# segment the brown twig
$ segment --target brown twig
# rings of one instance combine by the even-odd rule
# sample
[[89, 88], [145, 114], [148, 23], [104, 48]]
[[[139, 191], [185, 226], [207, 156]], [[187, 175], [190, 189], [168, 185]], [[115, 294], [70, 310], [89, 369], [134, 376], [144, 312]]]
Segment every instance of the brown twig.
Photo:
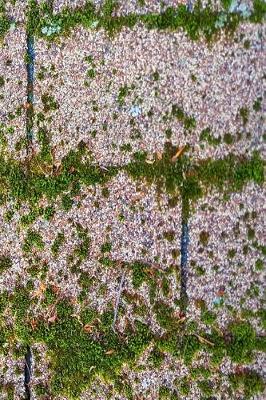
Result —
[[201, 343], [210, 344], [208, 345], [214, 346], [214, 343], [213, 343], [197, 334], [194, 333], [194, 337], [195, 335]]

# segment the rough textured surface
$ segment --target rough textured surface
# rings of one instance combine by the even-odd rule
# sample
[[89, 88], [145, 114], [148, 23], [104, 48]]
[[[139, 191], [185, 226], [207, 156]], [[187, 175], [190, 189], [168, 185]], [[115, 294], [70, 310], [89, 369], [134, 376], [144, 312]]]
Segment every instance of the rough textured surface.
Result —
[[[162, 151], [168, 129], [172, 131], [171, 139], [174, 144], [183, 145], [187, 143], [192, 147], [191, 156], [200, 158], [213, 157], [219, 158], [230, 152], [241, 154], [250, 154], [255, 148], [262, 151], [263, 145], [261, 113], [254, 111], [252, 107], [257, 98], [262, 96], [261, 82], [265, 57], [261, 47], [263, 31], [259, 25], [244, 25], [240, 27], [234, 39], [222, 38], [209, 47], [203, 42], [192, 42], [181, 33], [165, 34], [138, 28], [124, 30], [113, 39], [109, 39], [104, 32], [89, 32], [79, 28], [70, 38], [59, 44], [52, 44], [49, 51], [44, 41], [38, 41], [36, 45], [37, 59], [36, 63], [37, 79], [35, 91], [36, 101], [36, 111], [43, 112], [42, 96], [48, 94], [53, 96], [59, 108], [49, 112], [51, 120], [49, 124], [52, 142], [55, 147], [55, 158], [59, 159], [82, 140], [88, 143], [96, 159], [102, 164], [121, 164], [128, 161], [130, 154], [121, 151], [121, 146], [129, 144], [133, 151], [144, 150], [149, 152]], [[188, 131], [171, 113], [173, 104], [179, 107], [190, 116], [195, 118], [196, 127]], [[219, 146], [210, 146], [206, 141], [199, 141], [201, 132], [208, 127], [215, 138], [221, 136], [221, 141], [229, 133], [235, 143], [224, 143]], [[248, 108], [251, 112], [244, 126], [240, 113], [241, 108]], [[125, 96], [119, 100], [119, 94], [126, 86], [128, 89]], [[250, 49], [243, 49], [243, 40], [250, 41]]]
[[25, 36], [25, 29], [18, 27], [14, 31], [10, 31], [6, 36], [1, 46], [0, 69], [0, 77], [2, 84], [0, 84], [0, 108], [1, 139], [15, 157], [16, 156], [21, 153], [15, 151], [16, 143], [23, 139], [25, 136], [25, 117], [26, 93], [26, 87], [27, 83], [26, 78], [26, 69], [24, 61], [25, 49], [26, 49]]
[[[6, 1], [6, 12], [12, 23], [0, 45], [0, 400], [25, 399], [25, 393], [30, 392], [29, 400], [174, 400], [261, 400], [265, 398], [265, 302], [263, 293], [265, 278], [265, 187], [263, 180], [265, 149], [264, 49], [265, 25], [242, 21], [234, 34], [220, 33], [210, 45], [203, 39], [191, 41], [183, 31], [149, 30], [140, 24], [124, 28], [112, 38], [102, 29], [92, 30], [77, 26], [68, 35], [49, 40], [35, 36], [35, 80], [32, 88], [27, 85], [27, 51], [26, 7], [29, 1]], [[113, 15], [160, 13], [168, 7], [189, 3], [182, 0], [152, 1], [117, 1]], [[210, 164], [230, 155], [239, 157], [230, 177], [235, 183], [224, 181], [220, 173], [225, 164]], [[85, 1], [49, 1], [55, 15], [67, 7], [75, 9], [84, 5]], [[184, 226], [188, 226], [189, 243], [186, 256], [188, 260], [181, 271], [181, 236]], [[27, 94], [33, 91], [33, 140], [25, 140], [29, 128]], [[205, 165], [210, 181], [204, 180], [205, 169], [197, 175], [191, 166], [203, 161], [210, 160]], [[24, 355], [31, 349], [32, 365], [28, 365]], [[242, 1], [233, 6], [252, 6], [252, 1]], [[212, 1], [212, 8], [221, 9], [221, 1]], [[26, 371], [31, 373], [29, 388], [25, 383]], [[98, 11], [105, 2], [94, 0]], [[252, 157], [253, 164], [246, 161]]]

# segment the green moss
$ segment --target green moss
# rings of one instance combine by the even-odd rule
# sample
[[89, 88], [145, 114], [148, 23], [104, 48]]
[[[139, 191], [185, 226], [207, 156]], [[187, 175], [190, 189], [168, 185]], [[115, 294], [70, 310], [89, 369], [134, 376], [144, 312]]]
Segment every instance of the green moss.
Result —
[[105, 198], [109, 198], [110, 192], [108, 188], [103, 188], [102, 191], [102, 196]]
[[110, 252], [112, 248], [112, 244], [109, 242], [105, 242], [101, 247], [101, 252], [103, 253]]
[[262, 259], [257, 259], [255, 263], [255, 266], [256, 270], [261, 271], [264, 269], [264, 263]]
[[159, 368], [163, 362], [165, 358], [165, 354], [156, 347], [154, 347], [152, 351], [150, 353], [147, 360], [150, 364], [151, 363], [154, 368]]
[[9, 400], [13, 400], [15, 397], [15, 387], [14, 389], [13, 385], [9, 385], [11, 384], [7, 385], [7, 387], [5, 384], [5, 392], [7, 396], [6, 399]]
[[211, 376], [211, 372], [208, 368], [204, 367], [195, 367], [197, 368], [193, 368], [190, 370], [190, 374], [193, 379], [197, 379], [195, 378], [200, 377], [209, 378]]
[[255, 230], [253, 228], [249, 227], [248, 226], [248, 230], [247, 234], [248, 240], [254, 240], [255, 238]]
[[0, 15], [0, 38], [4, 37], [5, 33], [6, 34], [10, 27], [11, 22], [8, 17], [4, 14], [1, 15], [1, 12]]
[[79, 258], [80, 261], [84, 261], [87, 258], [91, 241], [91, 240], [88, 234], [88, 230], [85, 228], [84, 228], [79, 224], [76, 225], [76, 226], [78, 237], [81, 241], [81, 243], [76, 247], [74, 251], [74, 255]]
[[202, 276], [205, 275], [205, 269], [201, 266], [196, 266], [196, 273], [198, 276]]
[[44, 110], [44, 112], [48, 112], [57, 110], [59, 107], [59, 105], [55, 99], [54, 96], [50, 95], [47, 93], [46, 93], [42, 95], [41, 98], [43, 104]]
[[149, 265], [141, 262], [136, 261], [130, 265], [130, 269], [132, 270], [132, 282], [133, 286], [137, 289], [138, 288], [146, 281], [146, 282], [150, 280], [149, 269]]
[[132, 151], [132, 147], [130, 143], [125, 143], [127, 144], [124, 144], [120, 146], [120, 150], [126, 152], [130, 152]]
[[182, 380], [181, 380], [179, 385], [178, 386], [179, 389], [181, 394], [185, 396], [188, 396], [190, 391], [190, 386], [189, 382], [187, 378], [182, 378]]
[[0, 274], [1, 274], [8, 269], [10, 269], [12, 266], [12, 262], [10, 258], [10, 257], [4, 255], [0, 255]]
[[34, 33], [38, 30], [40, 23], [40, 13], [39, 6], [37, 0], [29, 0], [28, 2], [28, 6], [26, 11], [27, 21], [27, 28], [26, 26], [27, 34], [30, 36], [34, 35]]
[[51, 251], [54, 257], [57, 257], [59, 250], [63, 243], [64, 243], [65, 239], [64, 233], [59, 232], [56, 237], [51, 247]]
[[[128, 27], [132, 28], [137, 22], [143, 22], [148, 29], [169, 30], [176, 30], [183, 29], [191, 39], [195, 40], [203, 36], [209, 41], [212, 40], [221, 29], [216, 24], [220, 17], [224, 15], [224, 11], [218, 12], [209, 5], [202, 7], [201, 1], [197, 1], [194, 5], [192, 13], [187, 9], [186, 5], [180, 5], [175, 8], [171, 7], [166, 8], [163, 12], [157, 14], [153, 13], [149, 13], [145, 15], [131, 14], [120, 16], [114, 14], [117, 2], [110, 0], [106, 1], [97, 13], [94, 5], [91, 1], [87, 1], [83, 7], [78, 7], [75, 9], [68, 7], [64, 8], [61, 13], [53, 15], [49, 7], [39, 6], [36, 0], [30, 0], [27, 15], [27, 32], [32, 35], [35, 33], [45, 37], [51, 41], [57, 34], [47, 37], [41, 33], [41, 29], [48, 24], [53, 24], [60, 27], [60, 34], [67, 34], [77, 25], [82, 25], [86, 28], [90, 29], [93, 27], [97, 29], [103, 28], [111, 35], [113, 35], [124, 27]], [[227, 13], [223, 28], [232, 33], [236, 28], [243, 18], [237, 13]], [[254, 0], [254, 11], [250, 18], [252, 22], [259, 23], [263, 20], [265, 13], [265, 5], [262, 0]], [[9, 23], [6, 19], [2, 24], [4, 32], [8, 29]]]
[[158, 188], [163, 187], [169, 192], [173, 192], [179, 185], [180, 187], [183, 180], [182, 174], [183, 166], [183, 162], [182, 158], [178, 158], [176, 162], [171, 161], [172, 157], [176, 154], [177, 148], [171, 145], [168, 141], [165, 145], [165, 150], [161, 160], [155, 159], [154, 163], [150, 164], [146, 162], [146, 157], [145, 153], [135, 155], [136, 160], [128, 164], [125, 168], [128, 173], [135, 179], [139, 179], [143, 178], [149, 183], [156, 183]]
[[160, 77], [160, 76], [158, 71], [155, 71], [152, 75], [152, 77], [154, 81], [158, 81]]
[[254, 371], [248, 371], [248, 370], [238, 374], [234, 374], [230, 375], [230, 380], [232, 384], [235, 389], [239, 389], [239, 388], [243, 390], [245, 397], [245, 399], [249, 399], [258, 394], [262, 393], [265, 387], [265, 384], [262, 378], [259, 374]]
[[206, 310], [208, 309], [203, 309], [201, 315], [201, 321], [207, 325], [211, 325], [215, 322], [216, 318], [216, 316], [213, 312]]
[[25, 239], [24, 243], [22, 247], [23, 251], [27, 253], [31, 252], [34, 248], [38, 250], [43, 250], [44, 248], [44, 243], [40, 234], [34, 230], [28, 230], [27, 235]]
[[176, 319], [174, 316], [174, 310], [172, 307], [167, 304], [163, 302], [158, 302], [154, 304], [153, 309], [154, 312], [156, 316], [156, 319], [161, 327], [168, 330], [172, 328], [176, 325]]
[[72, 208], [73, 203], [74, 203], [70, 195], [66, 194], [62, 196], [61, 203], [63, 210], [68, 211]]
[[[13, 297], [13, 311], [16, 318], [16, 336], [25, 343], [38, 342], [44, 342], [47, 346], [51, 361], [50, 365], [52, 373], [50, 390], [53, 395], [66, 395], [76, 399], [83, 389], [88, 386], [96, 374], [112, 377], [114, 371], [119, 371], [123, 363], [133, 361], [141, 354], [152, 338], [147, 327], [136, 321], [134, 335], [131, 331], [125, 332], [127, 340], [121, 339], [115, 335], [111, 328], [113, 317], [113, 312], [106, 312], [101, 317], [101, 321], [97, 321], [98, 341], [94, 340], [90, 334], [82, 326], [91, 323], [99, 316], [92, 309], [85, 309], [81, 314], [81, 323], [74, 315], [73, 307], [65, 300], [56, 301], [56, 323], [48, 324], [41, 319], [33, 331], [27, 323], [29, 304], [28, 290], [19, 289]], [[55, 303], [55, 296], [52, 291], [50, 296], [47, 289], [44, 305], [46, 307]]]
[[255, 347], [255, 339], [256, 335], [254, 330], [250, 324], [246, 322], [241, 322], [237, 323], [234, 323], [229, 326], [229, 332], [231, 336], [230, 342], [227, 348], [227, 354], [231, 357], [232, 361], [239, 363], [248, 363], [252, 361], [253, 351]]
[[40, 214], [40, 210], [35, 208], [36, 209], [32, 209], [28, 214], [24, 215], [20, 218], [20, 222], [23, 227], [30, 225], [31, 225]]
[[44, 127], [37, 132], [37, 138], [40, 144], [41, 150], [39, 156], [42, 161], [51, 163], [52, 161], [52, 157], [50, 143], [50, 139], [48, 133], [48, 132]]
[[257, 112], [261, 111], [262, 109], [262, 104], [261, 106], [262, 98], [260, 97], [258, 98], [257, 98], [253, 104], [253, 110]]
[[203, 395], [207, 396], [211, 396], [212, 392], [212, 385], [210, 381], [208, 380], [204, 380], [197, 382], [197, 384]]
[[265, 18], [266, 10], [266, 5], [264, 1], [265, 0], [253, 0], [253, 9], [254, 9], [253, 13], [250, 18], [252, 22], [261, 23], [262, 23]]
[[229, 134], [231, 133], [226, 133], [223, 138], [224, 142], [228, 145], [230, 145], [234, 143], [234, 139], [233, 135]]
[[228, 191], [235, 190], [239, 190], [244, 186], [247, 181], [252, 180], [259, 184], [264, 181], [263, 162], [256, 151], [250, 160], [243, 157], [238, 158], [231, 155], [219, 160], [205, 160], [195, 167], [198, 176], [202, 184], [217, 188], [221, 190], [226, 183]]
[[40, 397], [41, 399], [43, 398], [39, 396], [43, 396], [46, 395], [49, 391], [48, 387], [44, 384], [37, 384], [39, 385], [35, 385], [34, 388], [35, 395], [37, 395], [39, 399]]
[[218, 145], [221, 143], [221, 138], [220, 136], [217, 138], [212, 135], [211, 130], [208, 126], [208, 128], [203, 129], [200, 135], [200, 141], [206, 141], [211, 145], [217, 146]]
[[118, 95], [118, 102], [121, 107], [125, 102], [125, 97], [129, 95], [130, 91], [130, 89], [127, 85], [123, 85], [125, 86], [120, 87]]
[[228, 258], [231, 259], [233, 259], [234, 258], [236, 254], [236, 250], [234, 249], [229, 249], [227, 255], [228, 253]]
[[105, 256], [106, 257], [101, 257], [99, 260], [99, 261], [102, 265], [106, 267], [111, 268], [115, 266], [115, 261], [113, 260], [109, 257]]
[[186, 114], [179, 106], [175, 105], [173, 105], [172, 108], [172, 116], [176, 118], [181, 122], [183, 123], [185, 129], [188, 130], [189, 130], [196, 127], [196, 122], [194, 117], [191, 117]]
[[241, 108], [240, 108], [239, 112], [240, 116], [242, 119], [242, 120], [244, 127], [247, 123], [249, 118], [249, 109], [247, 107], [243, 107]]
[[164, 296], [168, 296], [168, 295], [170, 291], [170, 286], [168, 280], [164, 275], [162, 278], [162, 291]]
[[167, 386], [160, 386], [159, 391], [159, 400], [168, 400], [170, 399], [171, 391]]
[[243, 46], [246, 50], [249, 50], [251, 45], [250, 40], [249, 41], [248, 39], [244, 41]]
[[171, 128], [167, 128], [165, 131], [165, 132], [166, 137], [169, 141], [170, 139], [171, 138], [173, 133]]
[[200, 242], [203, 246], [207, 246], [209, 239], [209, 233], [205, 231], [201, 231], [199, 237]]
[[163, 236], [167, 241], [172, 242], [174, 241], [175, 237], [175, 231], [174, 231], [170, 230], [172, 231], [167, 231], [163, 233]]
[[44, 218], [45, 219], [49, 221], [54, 215], [55, 214], [55, 210], [53, 206], [47, 206], [44, 210], [43, 208], [43, 212], [42, 214]]
[[20, 151], [27, 148], [27, 141], [25, 137], [20, 138], [18, 141], [17, 141], [15, 145], [15, 149], [16, 151]]
[[91, 79], [95, 78], [96, 74], [95, 69], [91, 68], [87, 71], [87, 76]]

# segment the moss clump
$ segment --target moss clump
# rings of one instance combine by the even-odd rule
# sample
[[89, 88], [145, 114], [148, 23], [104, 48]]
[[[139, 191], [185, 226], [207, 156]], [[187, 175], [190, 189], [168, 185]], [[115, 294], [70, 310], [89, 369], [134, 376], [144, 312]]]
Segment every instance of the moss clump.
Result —
[[54, 257], [57, 257], [59, 250], [63, 243], [64, 243], [65, 239], [64, 233], [59, 232], [56, 237], [51, 247], [51, 251]]
[[262, 377], [260, 375], [253, 371], [248, 371], [248, 370], [241, 373], [236, 374], [232, 374], [230, 375], [230, 379], [231, 383], [235, 389], [242, 389], [244, 393], [245, 399], [249, 399], [258, 394], [262, 393], [265, 387], [265, 384]]
[[112, 244], [109, 242], [105, 242], [101, 247], [101, 252], [103, 253], [110, 252], [112, 248]]
[[143, 178], [149, 183], [156, 183], [158, 188], [159, 189], [163, 187], [169, 192], [173, 192], [176, 188], [181, 187], [183, 180], [183, 166], [185, 162], [184, 158], [180, 157], [174, 163], [171, 158], [174, 157], [178, 149], [170, 144], [172, 143], [166, 142], [164, 152], [161, 159], [156, 158], [156, 155], [154, 155], [154, 160], [150, 164], [147, 158], [147, 154], [143, 153], [135, 154], [135, 161], [128, 164], [125, 168], [128, 173], [135, 179], [139, 179]]
[[25, 239], [24, 243], [22, 247], [23, 251], [27, 253], [31, 252], [34, 248], [38, 250], [43, 250], [44, 248], [44, 243], [40, 234], [34, 230], [28, 230], [27, 235]]
[[167, 304], [163, 302], [156, 302], [153, 307], [153, 311], [155, 312], [156, 318], [158, 322], [161, 327], [168, 330], [173, 328], [176, 324], [177, 321], [174, 315], [174, 309], [170, 306]]
[[4, 36], [9, 29], [10, 27], [11, 22], [8, 17], [4, 14], [3, 13], [1, 14], [0, 12], [0, 38], [4, 37]]
[[205, 141], [209, 143], [211, 145], [217, 146], [218, 145], [221, 143], [221, 138], [220, 136], [217, 138], [212, 135], [211, 130], [208, 126], [208, 128], [203, 129], [200, 135], [200, 141]]
[[146, 282], [150, 280], [150, 276], [149, 271], [150, 266], [147, 264], [140, 262], [137, 261], [130, 265], [130, 269], [132, 270], [132, 283], [135, 288], [140, 288], [141, 285], [146, 281]]
[[8, 269], [12, 267], [12, 262], [10, 258], [10, 257], [4, 255], [0, 255], [0, 274], [2, 273]]
[[209, 233], [205, 231], [201, 231], [199, 237], [200, 242], [203, 246], [207, 246], [209, 239]]
[[[105, 29], [111, 35], [113, 35], [124, 27], [128, 27], [132, 28], [136, 23], [141, 22], [145, 24], [148, 29], [168, 30], [174, 30], [183, 29], [192, 40], [196, 40], [203, 36], [209, 41], [223, 28], [232, 33], [243, 19], [239, 13], [227, 13], [228, 7], [220, 12], [214, 9], [209, 5], [203, 7], [200, 0], [195, 3], [192, 12], [184, 5], [180, 5], [176, 7], [169, 7], [160, 13], [148, 13], [144, 15], [132, 14], [121, 16], [115, 15], [116, 1], [111, 0], [105, 1], [99, 11], [96, 11], [95, 5], [91, 1], [87, 1], [83, 7], [78, 7], [74, 9], [70, 7], [64, 8], [61, 13], [55, 15], [51, 12], [51, 8], [45, 4], [38, 5], [37, 0], [30, 0], [27, 15], [27, 33], [32, 35], [37, 34], [51, 40], [59, 34], [64, 34], [68, 33], [77, 25], [81, 25], [87, 28]], [[254, 10], [249, 19], [255, 23], [261, 23], [265, 14], [265, 5], [262, 0], [254, 0]], [[55, 31], [48, 36], [43, 32], [43, 28], [47, 29], [47, 25], [58, 27]], [[222, 24], [219, 23], [222, 17]]]
[[215, 321], [216, 319], [216, 315], [212, 312], [206, 309], [203, 309], [201, 315], [201, 321], [207, 325], [212, 325]]
[[165, 400], [170, 399], [171, 394], [171, 390], [166, 386], [160, 386], [159, 391], [159, 400]]
[[19, 201], [27, 201], [34, 204], [45, 195], [50, 200], [54, 199], [59, 195], [72, 188], [71, 194], [75, 195], [81, 183], [85, 185], [94, 185], [97, 183], [104, 184], [113, 176], [117, 173], [117, 168], [111, 166], [107, 171], [100, 168], [96, 165], [92, 165], [91, 160], [83, 143], [81, 143], [76, 151], [71, 150], [68, 155], [63, 158], [60, 173], [54, 171], [52, 165], [43, 164], [39, 157], [33, 157], [26, 165], [10, 158], [9, 159], [0, 154], [0, 166], [1, 188], [4, 195], [10, 193], [12, 197]]
[[[79, 319], [75, 317], [74, 310], [71, 304], [66, 300], [59, 300], [54, 292], [50, 288], [45, 291], [45, 297], [40, 305], [45, 310], [56, 303], [55, 309], [56, 321], [48, 322], [42, 318], [37, 320], [35, 325], [29, 324], [30, 318], [30, 305], [29, 288], [20, 288], [13, 295], [10, 301], [15, 319], [15, 331], [10, 333], [16, 335], [16, 339], [27, 346], [40, 341], [46, 344], [51, 361], [51, 374], [50, 391], [52, 396], [63, 395], [78, 398], [83, 389], [89, 386], [95, 375], [101, 374], [105, 379], [114, 379], [114, 374], [119, 373], [122, 364], [130, 362], [134, 362], [152, 340], [152, 336], [147, 326], [139, 322], [135, 322], [134, 331], [129, 327], [122, 338], [115, 334], [111, 328], [113, 320], [113, 311], [106, 311], [101, 316], [92, 309], [83, 309]], [[96, 333], [97, 339], [92, 336], [87, 324], [94, 324], [95, 319], [94, 333]], [[4, 303], [5, 308], [6, 299], [3, 299]]]
[[84, 330], [79, 322], [72, 316], [73, 312], [72, 307], [64, 303], [60, 303], [57, 308], [58, 322], [54, 327], [47, 330], [43, 327], [38, 329], [37, 336], [46, 343], [53, 357], [54, 372], [51, 385], [53, 394], [62, 394], [77, 397], [85, 387], [89, 385], [95, 374], [100, 373], [104, 376], [113, 376], [113, 372], [119, 370], [123, 362], [127, 360], [134, 360], [144, 348], [150, 340], [150, 336], [146, 327], [138, 322], [135, 334], [128, 338], [128, 343], [121, 343], [117, 336], [110, 330], [113, 314], [105, 314], [102, 318], [102, 323], [100, 327], [101, 339], [97, 342]]
[[232, 134], [228, 133], [226, 133], [223, 138], [224, 142], [228, 145], [230, 145], [234, 143], [234, 138]]
[[75, 256], [78, 257], [80, 263], [81, 262], [83, 261], [87, 258], [91, 241], [91, 240], [88, 234], [88, 229], [84, 228], [79, 224], [76, 225], [76, 226], [78, 238], [81, 240], [81, 243], [75, 248], [74, 253]]
[[40, 157], [41, 162], [45, 162], [50, 163], [52, 162], [52, 155], [51, 151], [50, 140], [48, 132], [44, 127], [37, 132], [37, 138], [40, 144], [41, 150], [39, 154], [39, 159]]
[[214, 187], [221, 190], [226, 186], [228, 191], [240, 190], [249, 180], [256, 182], [254, 183], [262, 184], [264, 180], [264, 164], [258, 153], [256, 151], [250, 159], [243, 157], [236, 157], [231, 155], [219, 160], [211, 160], [211, 159], [202, 161], [197, 167], [196, 165], [194, 171], [201, 183], [205, 186]]
[[156, 347], [155, 346], [149, 355], [147, 361], [152, 364], [154, 368], [159, 368], [163, 362], [165, 358], [165, 354]]
[[241, 109], [240, 107], [239, 114], [242, 119], [242, 120], [244, 127], [247, 123], [249, 118], [249, 109], [246, 107], [242, 107]]
[[261, 106], [262, 98], [260, 97], [258, 98], [257, 98], [253, 104], [253, 110], [257, 112], [261, 111], [262, 109], [262, 104]]
[[46, 93], [42, 95], [41, 99], [43, 104], [44, 110], [44, 112], [54, 111], [58, 109], [59, 107], [59, 105], [53, 96]]
[[213, 392], [212, 385], [211, 381], [207, 380], [202, 380], [197, 383], [199, 388], [204, 396], [211, 396], [212, 392]]
[[227, 352], [233, 362], [242, 363], [247, 363], [252, 361], [253, 355], [253, 351], [257, 345], [255, 340], [256, 336], [255, 331], [249, 323], [245, 322], [240, 322], [238, 323], [234, 323], [229, 326], [229, 330], [230, 338], [227, 349]]
[[67, 212], [68, 211], [71, 209], [74, 202], [69, 194], [64, 194], [61, 199], [61, 203], [63, 210]]
[[188, 396], [190, 391], [190, 384], [188, 378], [185, 377], [180, 380], [180, 382], [176, 382], [180, 391], [181, 394], [185, 396]]
[[172, 116], [177, 118], [179, 121], [183, 123], [185, 129], [188, 130], [189, 130], [196, 127], [196, 122], [194, 117], [191, 117], [186, 114], [181, 108], [176, 105], [173, 105], [172, 108]]
[[171, 230], [172, 231], [167, 231], [163, 233], [163, 236], [167, 241], [172, 242], [174, 241], [175, 237], [175, 231]]
[[125, 101], [125, 97], [128, 96], [131, 90], [127, 85], [120, 87], [118, 95], [118, 102], [121, 107], [123, 105]]
[[265, 0], [254, 0], [253, 3], [253, 13], [250, 18], [252, 22], [258, 23], [262, 23], [265, 18], [266, 12], [266, 5], [264, 1]]

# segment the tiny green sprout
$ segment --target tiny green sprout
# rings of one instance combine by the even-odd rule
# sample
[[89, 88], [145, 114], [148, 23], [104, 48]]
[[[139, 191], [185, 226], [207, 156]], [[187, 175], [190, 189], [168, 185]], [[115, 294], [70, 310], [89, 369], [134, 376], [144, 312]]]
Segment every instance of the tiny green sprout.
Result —
[[103, 253], [110, 252], [112, 248], [112, 244], [109, 242], [105, 242], [101, 247], [101, 252]]
[[12, 267], [12, 262], [10, 257], [4, 255], [0, 255], [0, 274], [2, 273], [8, 269]]
[[253, 110], [257, 112], [261, 111], [262, 109], [262, 104], [261, 106], [262, 100], [262, 98], [260, 97], [258, 97], [253, 104]]
[[242, 119], [242, 120], [244, 127], [247, 123], [249, 119], [249, 109], [247, 107], [243, 107], [241, 108], [240, 108], [239, 112], [240, 116]]

